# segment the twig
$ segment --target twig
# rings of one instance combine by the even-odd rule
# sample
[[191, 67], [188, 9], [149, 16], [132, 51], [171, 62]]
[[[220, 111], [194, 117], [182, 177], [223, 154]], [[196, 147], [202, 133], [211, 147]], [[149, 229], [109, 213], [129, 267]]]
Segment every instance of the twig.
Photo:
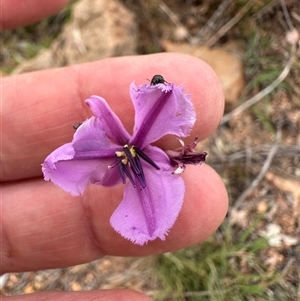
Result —
[[[229, 167], [240, 163], [245, 164], [247, 169], [247, 156], [249, 156], [249, 152], [251, 152], [251, 168], [254, 164], [255, 166], [262, 165], [270, 151], [273, 145], [263, 145], [261, 146], [251, 147], [248, 151], [246, 149], [231, 153], [222, 153], [220, 154], [218, 150], [211, 149], [213, 150], [210, 152], [209, 160], [209, 164], [216, 170], [220, 172], [224, 171], [224, 166]], [[295, 168], [300, 158], [300, 150], [299, 145], [280, 145], [273, 159], [278, 158], [284, 157], [285, 159], [290, 158], [295, 161]], [[286, 170], [275, 164], [273, 164], [272, 169], [283, 177], [291, 179], [299, 182], [299, 176]]]
[[231, 119], [245, 110], [259, 101], [274, 90], [287, 76], [289, 73], [294, 62], [296, 55], [296, 49], [295, 45], [293, 45], [290, 58], [287, 64], [281, 73], [276, 80], [274, 80], [271, 84], [254, 96], [229, 113], [223, 116], [221, 120], [220, 125], [222, 125], [226, 123]]
[[184, 292], [183, 295], [185, 297], [196, 297], [209, 296], [213, 296], [218, 295], [222, 293], [222, 291], [212, 292], [214, 291], [187, 291], [189, 292]]
[[272, 147], [257, 177], [253, 180], [251, 184], [240, 196], [235, 203], [233, 207], [234, 209], [238, 209], [242, 203], [246, 198], [258, 185], [263, 178], [270, 167], [273, 159], [277, 152], [279, 147], [279, 143], [281, 139], [282, 133], [281, 129], [282, 127], [282, 121], [278, 124], [278, 128], [276, 136], [276, 142]]
[[[245, 160], [245, 158], [249, 157], [249, 153], [251, 153], [251, 160], [259, 161], [262, 159], [261, 157], [268, 155], [273, 145], [260, 145], [262, 146], [251, 147], [244, 150], [239, 151], [232, 153], [226, 153], [222, 156], [221, 160], [223, 164], [228, 162], [232, 163], [236, 161]], [[299, 145], [285, 145], [283, 146], [279, 146], [277, 151], [276, 156], [280, 156], [284, 155], [286, 157], [295, 157], [298, 155], [300, 159]], [[220, 158], [216, 157], [218, 156], [212, 158], [212, 153], [209, 158], [209, 162], [211, 165], [215, 165], [215, 164], [220, 162]]]
[[232, 1], [233, 0], [223, 0], [216, 10], [206, 23], [200, 30], [192, 40], [192, 44], [195, 45], [199, 44], [200, 40], [204, 37], [207, 32], [212, 29], [216, 22], [219, 18], [224, 12], [225, 10]]
[[276, 143], [271, 149], [269, 153], [267, 158], [264, 163], [259, 174], [258, 175], [251, 184], [240, 196], [235, 203], [233, 207], [235, 208], [233, 209], [238, 209], [242, 203], [251, 192], [257, 187], [260, 182], [264, 177], [269, 168], [276, 153], [278, 148], [278, 144]]
[[281, 140], [282, 130], [281, 132], [282, 123], [280, 123], [277, 133], [276, 138], [276, 142], [272, 147], [257, 177], [253, 180], [251, 184], [240, 196], [235, 203], [233, 207], [234, 209], [238, 209], [242, 203], [246, 198], [258, 185], [264, 177], [269, 168], [276, 153], [278, 149], [280, 140]]
[[293, 24], [292, 23], [288, 10], [286, 6], [285, 0], [281, 0], [281, 4], [284, 15], [287, 23], [290, 30], [293, 30], [294, 28]]
[[300, 22], [300, 16], [294, 12], [291, 13], [291, 14], [293, 18], [299, 22]]
[[249, 0], [243, 8], [227, 23], [214, 35], [205, 43], [205, 46], [210, 47], [214, 45], [218, 40], [240, 20], [251, 7], [254, 3], [254, 0]]
[[284, 277], [288, 272], [291, 267], [293, 267], [293, 266], [295, 262], [295, 258], [290, 258], [289, 260], [281, 272], [281, 275]]
[[175, 14], [162, 0], [159, 4], [160, 9], [166, 14], [177, 27], [182, 26], [183, 26], [176, 14]]
[[[177, 27], [180, 27], [185, 28], [185, 27], [181, 22], [177, 15], [162, 1], [160, 1], [159, 4], [160, 9], [164, 12]], [[187, 38], [190, 43], [191, 41], [191, 37], [187, 30], [188, 37]]]
[[258, 19], [262, 17], [262, 16], [268, 12], [269, 12], [273, 9], [274, 9], [275, 6], [278, 5], [278, 0], [272, 0], [271, 2], [263, 6], [260, 10], [255, 13], [254, 12], [253, 18]]

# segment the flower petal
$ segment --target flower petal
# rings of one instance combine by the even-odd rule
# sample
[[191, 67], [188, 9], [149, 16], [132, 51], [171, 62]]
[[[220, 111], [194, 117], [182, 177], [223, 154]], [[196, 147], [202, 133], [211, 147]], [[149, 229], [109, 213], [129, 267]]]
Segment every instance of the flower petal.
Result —
[[85, 101], [90, 107], [94, 115], [100, 120], [108, 138], [115, 142], [116, 144], [123, 145], [129, 142], [130, 136], [128, 132], [125, 129], [119, 118], [117, 116], [111, 109], [103, 98], [98, 96], [92, 96]]
[[176, 87], [174, 84], [142, 85], [138, 87], [132, 82], [130, 89], [131, 96], [135, 109], [135, 124], [131, 144], [141, 148], [159, 139], [166, 134], [173, 134], [180, 137], [184, 137], [188, 136], [196, 120], [196, 115], [191, 101], [189, 96], [183, 93], [183, 86]]
[[46, 158], [42, 168], [45, 180], [51, 180], [52, 182], [73, 195], [79, 195], [83, 193], [87, 185], [94, 183], [101, 184], [105, 186], [112, 186], [118, 184], [121, 180], [116, 168], [109, 169], [108, 166], [114, 164], [114, 155], [116, 150], [120, 149], [120, 146], [113, 144], [107, 137], [101, 125], [101, 121], [93, 117], [84, 122], [77, 130], [74, 135], [73, 142], [64, 145], [55, 150]]
[[115, 152], [123, 148], [121, 147], [123, 146], [117, 145], [110, 140], [107, 135], [106, 130], [101, 120], [92, 116], [91, 118], [85, 121], [76, 131], [73, 138], [72, 145], [75, 151], [74, 158], [79, 159], [91, 159], [114, 158]]
[[42, 166], [42, 171], [43, 171], [45, 180], [50, 180], [59, 187], [75, 196], [83, 194], [86, 187], [90, 184], [95, 183], [107, 186], [113, 186], [120, 182], [120, 178], [114, 169], [108, 169], [107, 167], [109, 163], [108, 160], [103, 160], [89, 159], [91, 160], [74, 159], [62, 161], [57, 161], [53, 160], [56, 152], [64, 152], [64, 148], [69, 148], [70, 144], [66, 144], [56, 150], [48, 156]]
[[146, 189], [134, 188], [130, 183], [125, 186], [124, 198], [113, 214], [110, 220], [112, 227], [125, 238], [137, 244], [142, 245], [157, 238], [164, 240], [169, 230], [173, 225], [179, 213], [182, 206], [184, 196], [185, 188], [184, 182], [182, 178], [172, 174], [169, 161], [166, 155], [159, 149], [155, 147], [149, 146], [143, 150], [160, 166], [160, 170], [157, 170], [147, 163], [143, 163], [143, 167], [146, 179], [147, 185]]

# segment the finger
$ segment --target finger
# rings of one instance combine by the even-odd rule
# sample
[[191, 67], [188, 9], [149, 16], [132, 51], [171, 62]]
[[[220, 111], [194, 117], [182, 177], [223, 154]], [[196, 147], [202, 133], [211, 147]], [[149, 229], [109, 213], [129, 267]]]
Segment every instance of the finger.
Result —
[[42, 0], [42, 4], [40, 0], [1, 0], [1, 7], [0, 22], [1, 30], [5, 30], [32, 23], [54, 14], [63, 8], [69, 0]]
[[126, 301], [151, 301], [152, 299], [139, 292], [131, 290], [119, 289], [112, 290], [101, 290], [85, 292], [45, 292], [25, 295], [19, 296], [13, 296], [7, 297], [7, 300], [12, 301], [54, 301], [52, 300], [59, 301], [96, 301], [94, 300], [101, 301], [121, 301], [119, 300]]
[[106, 255], [131, 256], [141, 256], [177, 250], [186, 247], [204, 240], [214, 232], [223, 220], [227, 209], [227, 195], [223, 183], [218, 175], [208, 166], [204, 164], [200, 166], [189, 166], [184, 174], [186, 189], [184, 204], [178, 218], [165, 241], [155, 240], [143, 246], [136, 245], [126, 240], [114, 231], [109, 222], [110, 217], [122, 199], [123, 184], [114, 189], [95, 185], [90, 186], [83, 197], [72, 197], [51, 183], [40, 180], [33, 180], [16, 184], [4, 184], [2, 191], [2, 232], [1, 251], [3, 272], [34, 270], [68, 266], [91, 261]]
[[[3, 79], [2, 130], [3, 139], [2, 154], [2, 181], [13, 180], [37, 176], [41, 175], [40, 165], [48, 154], [56, 148], [63, 144], [71, 141], [74, 131], [72, 124], [82, 121], [92, 115], [84, 100], [94, 94], [104, 97], [123, 122], [128, 131], [132, 133], [134, 112], [129, 93], [129, 85], [134, 80], [139, 84], [144, 83], [156, 73], [161, 73], [170, 82], [178, 84], [185, 83], [186, 93], [192, 94], [192, 98], [197, 114], [197, 120], [190, 139], [193, 140], [196, 135], [203, 139], [212, 133], [218, 125], [223, 112], [224, 102], [222, 88], [215, 74], [208, 65], [195, 57], [179, 54], [156, 54], [154, 55], [125, 57], [106, 59], [101, 61], [63, 68], [30, 73]], [[173, 137], [169, 137], [161, 142], [164, 148], [173, 148], [179, 146], [177, 140]]]

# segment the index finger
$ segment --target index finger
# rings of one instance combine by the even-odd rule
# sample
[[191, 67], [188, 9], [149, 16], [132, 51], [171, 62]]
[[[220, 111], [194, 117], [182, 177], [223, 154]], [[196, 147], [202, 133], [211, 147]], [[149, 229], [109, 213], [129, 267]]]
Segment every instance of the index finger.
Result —
[[106, 255], [129, 256], [146, 256], [180, 249], [202, 241], [212, 234], [223, 220], [227, 210], [227, 194], [221, 179], [208, 165], [203, 164], [202, 166], [188, 166], [188, 170], [183, 175], [186, 187], [185, 199], [180, 213], [175, 223], [164, 241], [157, 239], [142, 246], [133, 243], [125, 239], [112, 228], [109, 221], [112, 214], [122, 199], [123, 185], [119, 185], [113, 188], [108, 188], [98, 185], [90, 185], [82, 196], [74, 197], [49, 182], [38, 179], [2, 184], [2, 197], [0, 201], [0, 206], [2, 210], [1, 219], [0, 255], [1, 259], [0, 274], [6, 272], [37, 270], [70, 266], [91, 261]]
[[26, 25], [37, 21], [49, 16], [55, 13], [61, 9], [67, 4], [68, 0], [43, 0], [43, 3], [39, 0], [21, 0], [23, 1], [15, 0], [1, 0], [1, 5], [0, 24], [1, 30], [5, 30], [17, 27], [22, 25]]
[[[179, 54], [163, 54], [112, 58], [90, 63], [57, 69], [47, 70], [14, 76], [2, 79], [3, 92], [2, 117], [2, 123], [3, 143], [1, 152], [3, 169], [1, 181], [6, 181], [41, 176], [40, 166], [46, 156], [57, 147], [72, 140], [73, 131], [72, 124], [83, 121], [91, 115], [89, 108], [85, 105], [84, 100], [94, 94], [100, 95], [107, 100], [112, 109], [120, 118], [128, 131], [132, 132], [134, 111], [129, 94], [129, 85], [134, 79], [139, 85], [155, 74], [162, 74], [167, 81], [177, 84], [184, 83], [186, 92], [192, 94], [192, 98], [197, 114], [197, 120], [191, 136], [192, 140], [197, 134], [201, 140], [211, 134], [217, 126], [223, 113], [224, 102], [221, 85], [215, 74], [208, 65], [195, 57]], [[159, 144], [165, 148], [178, 147], [176, 139], [168, 137]]]

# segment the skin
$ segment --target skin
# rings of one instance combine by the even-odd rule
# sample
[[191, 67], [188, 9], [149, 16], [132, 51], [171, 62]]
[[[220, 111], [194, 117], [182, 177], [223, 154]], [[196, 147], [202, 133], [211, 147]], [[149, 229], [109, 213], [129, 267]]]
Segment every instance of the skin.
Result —
[[[60, 145], [71, 141], [74, 131], [72, 124], [82, 121], [91, 116], [91, 112], [84, 103], [85, 99], [94, 94], [104, 97], [130, 132], [133, 126], [133, 108], [129, 94], [129, 84], [133, 79], [138, 84], [145, 83], [147, 78], [151, 79], [154, 74], [162, 74], [167, 81], [177, 84], [185, 83], [185, 92], [191, 95], [197, 114], [197, 121], [192, 133], [186, 143], [192, 142], [196, 134], [201, 140], [209, 136], [217, 127], [223, 112], [224, 100], [221, 86], [215, 74], [208, 65], [196, 58], [180, 54], [156, 54], [152, 55], [111, 58], [100, 61], [57, 69], [53, 69], [1, 78], [2, 91], [1, 192], [1, 273], [64, 267], [91, 261], [106, 255], [131, 256], [144, 256], [177, 250], [201, 242], [211, 235], [221, 223], [227, 211], [227, 195], [223, 182], [215, 171], [206, 164], [199, 166], [188, 166], [183, 176], [186, 184], [186, 193], [183, 207], [178, 218], [165, 241], [157, 240], [142, 246], [134, 245], [113, 231], [109, 223], [109, 218], [122, 199], [123, 185], [111, 188], [93, 185], [88, 188], [82, 197], [73, 197], [51, 183], [43, 180], [40, 165], [48, 154]], [[13, 4], [16, 0], [1, 0], [3, 10], [1, 22], [3, 28], [10, 28], [28, 23], [49, 15], [63, 6], [66, 1], [44, 0], [44, 6], [36, 5], [41, 0], [26, 0], [30, 5], [24, 6], [22, 12], [17, 12]], [[44, 292], [25, 296], [7, 297], [8, 300], [30, 301], [41, 300], [150, 300], [148, 296], [129, 290], [107, 290], [90, 292]], [[166, 137], [155, 144], [165, 149], [172, 149], [180, 146], [174, 137]]]

